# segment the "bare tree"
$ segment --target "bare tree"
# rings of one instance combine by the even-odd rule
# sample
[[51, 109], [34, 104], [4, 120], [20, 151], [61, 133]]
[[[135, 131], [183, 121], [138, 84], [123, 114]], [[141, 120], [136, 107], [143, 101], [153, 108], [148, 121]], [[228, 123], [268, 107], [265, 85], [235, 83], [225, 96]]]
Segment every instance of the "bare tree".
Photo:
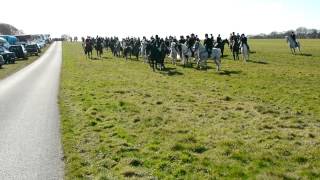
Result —
[[19, 34], [23, 31], [17, 29], [17, 28], [9, 24], [4, 23], [0, 23], [0, 34], [7, 35], [14, 35]]

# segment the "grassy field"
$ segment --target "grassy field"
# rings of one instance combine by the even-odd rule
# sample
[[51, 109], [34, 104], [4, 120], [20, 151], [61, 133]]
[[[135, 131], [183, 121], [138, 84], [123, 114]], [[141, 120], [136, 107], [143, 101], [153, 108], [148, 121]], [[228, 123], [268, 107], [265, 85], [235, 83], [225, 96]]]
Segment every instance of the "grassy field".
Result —
[[2, 79], [18, 71], [23, 68], [32, 63], [36, 60], [46, 51], [49, 46], [48, 46], [46, 47], [45, 47], [39, 55], [40, 56], [31, 56], [26, 60], [21, 59], [17, 59], [15, 64], [6, 64], [1, 67], [3, 68], [0, 68], [0, 79]]
[[250, 40], [253, 53], [251, 57], [252, 61], [246, 64], [241, 61], [233, 61], [227, 49], [228, 57], [223, 59], [223, 72], [217, 73], [212, 62], [208, 65], [212, 68], [207, 71], [199, 71], [191, 68], [169, 65], [166, 72], [154, 72], [145, 64], [139, 61], [126, 61], [121, 58], [113, 58], [109, 53], [104, 55], [103, 60], [86, 60], [82, 52], [81, 45], [76, 43], [63, 43], [63, 65], [60, 104], [65, 162], [65, 179], [125, 179], [129, 178], [146, 179], [231, 179], [320, 179], [320, 173], [320, 45], [320, 40], [302, 40], [303, 55], [292, 56], [284, 40]]

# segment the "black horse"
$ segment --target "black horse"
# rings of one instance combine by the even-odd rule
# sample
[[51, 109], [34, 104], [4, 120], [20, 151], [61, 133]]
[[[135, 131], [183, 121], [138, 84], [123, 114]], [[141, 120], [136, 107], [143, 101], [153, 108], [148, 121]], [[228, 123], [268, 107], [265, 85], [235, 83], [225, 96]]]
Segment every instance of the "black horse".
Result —
[[224, 50], [225, 44], [228, 44], [229, 47], [229, 43], [228, 39], [225, 39], [223, 40], [215, 46], [217, 47], [215, 48], [219, 48], [221, 50], [222, 56], [223, 58], [224, 54]]
[[84, 45], [84, 50], [86, 57], [91, 59], [92, 58], [93, 44], [91, 40], [90, 39], [86, 39]]
[[164, 63], [164, 61], [166, 54], [167, 53], [165, 44], [162, 42], [159, 47], [155, 44], [157, 43], [147, 43], [146, 50], [148, 58], [148, 61], [151, 68], [152, 68], [154, 72], [156, 68], [157, 69], [158, 69], [157, 66], [159, 63], [159, 70], [163, 70], [165, 68]]
[[136, 60], [139, 60], [140, 48], [141, 44], [140, 46], [140, 43], [136, 42], [136, 44], [135, 42], [132, 48], [132, 52], [131, 50], [132, 55], [136, 57]]
[[234, 60], [239, 60], [240, 46], [240, 45], [239, 41], [235, 40], [234, 42], [233, 40], [232, 47], [232, 51]]
[[129, 45], [125, 45], [123, 48], [123, 58], [124, 56], [127, 61], [128, 57], [128, 55], [131, 60], [132, 51], [132, 47]]
[[97, 57], [101, 58], [101, 57], [103, 53], [103, 39], [101, 38], [97, 38], [95, 47], [97, 55]]

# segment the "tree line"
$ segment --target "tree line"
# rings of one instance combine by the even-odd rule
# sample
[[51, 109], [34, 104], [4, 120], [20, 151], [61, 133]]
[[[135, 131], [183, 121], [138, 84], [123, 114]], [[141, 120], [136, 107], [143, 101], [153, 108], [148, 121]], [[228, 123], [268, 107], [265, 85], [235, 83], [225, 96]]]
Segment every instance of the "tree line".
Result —
[[4, 23], [0, 23], [0, 35], [16, 35], [23, 34], [22, 30], [20, 30], [13, 26], [9, 24]]
[[251, 35], [250, 38], [257, 39], [282, 39], [286, 36], [287, 36], [291, 34], [291, 32], [295, 32], [297, 36], [297, 38], [302, 39], [320, 39], [320, 30], [314, 29], [309, 29], [304, 27], [300, 27], [295, 30], [290, 30], [282, 32], [278, 32], [276, 31], [272, 32], [269, 34], [263, 34], [263, 33], [256, 35]]

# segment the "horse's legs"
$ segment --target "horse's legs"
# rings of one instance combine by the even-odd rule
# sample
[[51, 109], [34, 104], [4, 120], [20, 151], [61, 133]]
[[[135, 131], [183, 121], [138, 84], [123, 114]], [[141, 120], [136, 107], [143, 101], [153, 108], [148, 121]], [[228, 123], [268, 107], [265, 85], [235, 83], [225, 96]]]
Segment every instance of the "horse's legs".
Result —
[[231, 51], [233, 52], [233, 59], [236, 60], [236, 56], [235, 51]]

